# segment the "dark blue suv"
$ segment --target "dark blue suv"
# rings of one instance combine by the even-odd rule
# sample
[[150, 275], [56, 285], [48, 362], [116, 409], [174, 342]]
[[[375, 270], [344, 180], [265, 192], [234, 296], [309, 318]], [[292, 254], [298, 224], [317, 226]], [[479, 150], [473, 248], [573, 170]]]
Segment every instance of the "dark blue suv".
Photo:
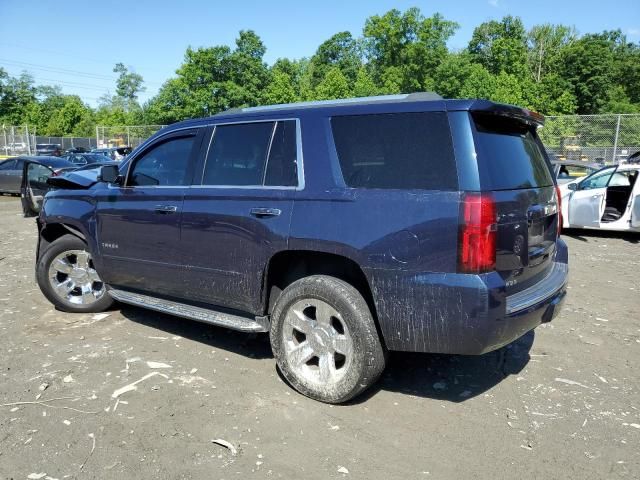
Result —
[[181, 122], [163, 129], [134, 151], [123, 164], [64, 180], [64, 188], [47, 193], [38, 220], [37, 278], [42, 291], [59, 309], [71, 312], [94, 312], [106, 309], [115, 300], [187, 318], [249, 332], [269, 332], [273, 353], [284, 376], [301, 394], [333, 404], [350, 399], [374, 383], [384, 369], [387, 350], [468, 354], [480, 354], [499, 348], [554, 317], [565, 294], [568, 270], [566, 244], [559, 238], [560, 199], [545, 151], [536, 133], [544, 118], [529, 110], [478, 100], [446, 100], [428, 93], [237, 109], [208, 118]]

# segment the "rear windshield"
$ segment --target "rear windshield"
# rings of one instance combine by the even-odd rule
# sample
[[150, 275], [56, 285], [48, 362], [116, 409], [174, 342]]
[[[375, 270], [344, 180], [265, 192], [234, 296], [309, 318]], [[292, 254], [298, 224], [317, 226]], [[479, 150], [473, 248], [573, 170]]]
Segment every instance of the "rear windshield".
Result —
[[438, 112], [422, 112], [416, 113], [379, 114], [370, 115], [338, 116], [331, 119], [332, 130], [336, 149], [345, 184], [353, 188], [451, 190], [458, 190], [457, 176], [450, 132], [446, 113]]
[[513, 120], [487, 115], [473, 115], [477, 132], [476, 137], [476, 144], [478, 151], [478, 163], [482, 190], [500, 190], [521, 189], [550, 186], [554, 184], [550, 167], [545, 156], [542, 145], [533, 128]]

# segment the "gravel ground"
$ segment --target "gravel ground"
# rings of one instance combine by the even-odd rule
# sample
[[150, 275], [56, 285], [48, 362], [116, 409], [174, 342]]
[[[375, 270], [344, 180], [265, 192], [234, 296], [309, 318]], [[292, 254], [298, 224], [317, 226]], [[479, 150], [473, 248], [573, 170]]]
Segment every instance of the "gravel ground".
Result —
[[[36, 234], [34, 220], [20, 217], [18, 198], [0, 198], [0, 479], [125, 478], [306, 478], [583, 478], [640, 478], [640, 398], [638, 361], [640, 357], [640, 237], [580, 231], [565, 234], [570, 249], [571, 283], [564, 311], [558, 318], [499, 351], [479, 357], [392, 353], [385, 375], [374, 389], [347, 406], [330, 406], [308, 400], [290, 389], [277, 374], [266, 336], [242, 334], [130, 307], [112, 310], [105, 315], [67, 314], [55, 311], [38, 290], [33, 274]], [[135, 387], [116, 396], [120, 388], [138, 381]], [[231, 443], [232, 449], [212, 442], [218, 438]]]

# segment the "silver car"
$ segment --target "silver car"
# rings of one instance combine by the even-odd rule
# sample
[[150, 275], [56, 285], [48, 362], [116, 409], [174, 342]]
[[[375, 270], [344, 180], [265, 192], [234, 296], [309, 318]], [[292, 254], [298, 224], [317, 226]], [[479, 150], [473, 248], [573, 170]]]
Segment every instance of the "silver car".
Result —
[[16, 195], [20, 194], [22, 180], [23, 170], [25, 162], [35, 162], [40, 163], [51, 168], [56, 175], [64, 171], [77, 168], [77, 165], [58, 157], [40, 156], [21, 156], [23, 157], [10, 158], [4, 161], [0, 162], [0, 194], [7, 193]]

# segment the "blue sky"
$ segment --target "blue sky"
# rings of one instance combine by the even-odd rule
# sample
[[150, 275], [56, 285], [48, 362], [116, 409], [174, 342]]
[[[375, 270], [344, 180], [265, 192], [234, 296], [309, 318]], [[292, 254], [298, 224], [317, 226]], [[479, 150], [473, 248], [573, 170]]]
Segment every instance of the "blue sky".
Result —
[[580, 33], [621, 28], [634, 43], [640, 41], [640, 0], [433, 0], [427, 1], [383, 0], [259, 1], [240, 0], [220, 2], [203, 0], [163, 1], [140, 0], [93, 2], [71, 0], [67, 1], [0, 0], [0, 65], [14, 75], [26, 69], [41, 83], [61, 85], [64, 92], [78, 94], [88, 103], [95, 106], [99, 97], [107, 92], [114, 93], [115, 77], [111, 70], [116, 62], [122, 62], [144, 76], [147, 90], [141, 97], [143, 101], [156, 93], [163, 81], [172, 76], [181, 62], [186, 46], [232, 45], [239, 29], [254, 29], [267, 46], [266, 62], [271, 63], [279, 57], [299, 58], [312, 55], [319, 44], [337, 32], [347, 30], [359, 37], [366, 18], [374, 14], [381, 14], [392, 8], [404, 9], [417, 5], [427, 17], [437, 11], [460, 24], [460, 28], [448, 45], [455, 49], [464, 48], [476, 26], [482, 22], [509, 14], [520, 16], [527, 27], [546, 22], [574, 25]]

